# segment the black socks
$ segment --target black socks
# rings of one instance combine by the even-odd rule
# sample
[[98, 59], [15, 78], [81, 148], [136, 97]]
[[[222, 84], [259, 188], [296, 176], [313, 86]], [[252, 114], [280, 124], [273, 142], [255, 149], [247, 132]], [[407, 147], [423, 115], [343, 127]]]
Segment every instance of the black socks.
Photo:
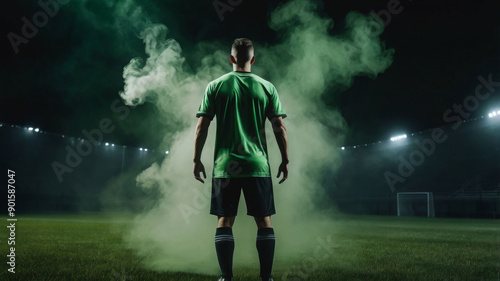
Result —
[[[215, 240], [215, 244], [217, 255], [223, 278], [230, 280], [233, 276], [232, 268], [233, 264], [234, 243], [234, 239], [231, 227], [221, 227], [216, 229]], [[267, 281], [271, 276], [275, 246], [275, 237], [273, 228], [263, 228], [258, 230], [256, 242], [256, 245], [258, 252], [260, 264], [260, 275], [263, 280]]]
[[275, 245], [275, 237], [273, 228], [262, 228], [258, 230], [257, 236], [256, 245], [258, 251], [260, 263], [260, 275], [263, 280], [267, 281], [271, 276], [274, 255]]
[[229, 280], [233, 277], [232, 267], [233, 263], [234, 243], [234, 239], [231, 227], [221, 227], [216, 229], [215, 240], [215, 245], [218, 259], [219, 263], [222, 273], [222, 277]]

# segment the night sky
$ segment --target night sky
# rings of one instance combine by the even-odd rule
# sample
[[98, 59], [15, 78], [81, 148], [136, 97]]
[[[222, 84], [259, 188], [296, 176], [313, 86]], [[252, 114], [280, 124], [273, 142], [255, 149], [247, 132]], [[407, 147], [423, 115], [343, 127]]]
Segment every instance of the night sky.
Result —
[[[22, 34], [23, 16], [31, 20], [41, 9], [37, 1], [3, 1], [1, 10], [2, 32], [0, 115], [0, 122], [18, 125], [38, 127], [43, 131], [80, 137], [82, 129], [93, 129], [103, 117], [110, 117], [117, 126], [109, 141], [124, 145], [156, 147], [161, 140], [161, 134], [155, 134], [145, 123], [158, 124], [160, 130], [165, 121], [159, 120], [155, 107], [149, 103], [131, 110], [130, 117], [122, 121], [110, 112], [110, 104], [119, 97], [119, 91], [123, 90], [123, 68], [134, 57], [145, 57], [143, 41], [137, 37], [137, 28], [123, 21], [116, 11], [114, 1], [75, 0], [59, 7], [59, 11], [25, 44], [19, 44], [17, 55], [9, 40], [8, 33]], [[387, 26], [381, 37], [386, 47], [395, 51], [393, 64], [375, 79], [359, 77], [350, 89], [324, 96], [324, 102], [340, 111], [348, 123], [349, 131], [346, 144], [351, 145], [385, 139], [398, 132], [408, 133], [446, 125], [443, 114], [472, 95], [479, 84], [478, 76], [500, 82], [500, 1], [417, 1], [401, 0], [400, 5], [401, 13], [391, 15], [390, 23], [385, 17]], [[188, 55], [200, 41], [226, 43], [228, 52], [234, 37], [248, 37], [262, 45], [277, 43], [281, 36], [267, 26], [268, 15], [276, 6], [288, 1], [266, 1], [244, 0], [231, 11], [226, 11], [222, 22], [213, 6], [213, 1], [149, 1], [134, 1], [141, 5], [152, 21], [165, 24], [170, 30], [168, 36], [178, 41]], [[366, 13], [388, 10], [389, 1], [319, 1], [319, 13], [334, 20], [335, 25], [331, 33], [342, 33], [344, 19], [348, 12], [354, 10]], [[470, 117], [479, 117], [500, 106], [497, 90], [486, 100], [481, 102], [478, 109], [470, 113]], [[187, 63], [192, 66], [199, 64], [199, 56], [186, 56]], [[227, 71], [233, 70], [228, 62]]]

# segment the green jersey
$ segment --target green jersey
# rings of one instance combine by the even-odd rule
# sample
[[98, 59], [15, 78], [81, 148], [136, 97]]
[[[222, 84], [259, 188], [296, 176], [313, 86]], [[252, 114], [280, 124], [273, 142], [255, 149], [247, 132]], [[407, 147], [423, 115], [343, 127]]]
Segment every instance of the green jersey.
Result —
[[216, 116], [217, 123], [214, 159], [213, 178], [263, 177], [270, 177], [270, 169], [268, 159], [265, 130], [265, 124], [266, 118], [270, 119], [275, 116], [287, 117], [279, 100], [278, 94], [273, 84], [252, 73], [232, 71], [209, 83], [196, 116], [204, 116], [211, 120]]

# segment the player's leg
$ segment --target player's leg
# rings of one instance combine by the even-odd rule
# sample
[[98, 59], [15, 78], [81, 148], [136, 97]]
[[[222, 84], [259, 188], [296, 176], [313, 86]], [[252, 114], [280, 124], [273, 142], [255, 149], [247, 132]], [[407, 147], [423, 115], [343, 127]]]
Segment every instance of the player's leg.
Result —
[[271, 178], [250, 178], [243, 188], [248, 211], [247, 214], [253, 216], [256, 222], [258, 228], [256, 240], [256, 247], [258, 251], [260, 264], [260, 272], [261, 280], [267, 281], [271, 280], [271, 276], [275, 247], [275, 237], [271, 222], [271, 215], [275, 214], [274, 198]]
[[232, 280], [233, 276], [232, 267], [233, 263], [234, 243], [234, 239], [232, 229], [237, 211], [241, 191], [241, 187], [237, 185], [237, 181], [230, 179], [214, 178], [212, 185], [212, 193], [210, 213], [218, 216], [217, 228], [215, 235], [215, 246], [218, 260], [221, 270], [221, 280]]
[[218, 226], [216, 227], [220, 228], [223, 227], [227, 227], [232, 228], [233, 225], [235, 220], [235, 216], [218, 216]]
[[257, 225], [258, 229], [267, 228], [272, 228], [271, 220], [271, 216], [260, 217], [254, 216], [255, 221]]
[[267, 281], [270, 280], [271, 276], [273, 262], [275, 247], [275, 237], [274, 230], [271, 225], [270, 216], [264, 217], [254, 217], [258, 227], [256, 242], [256, 247], [258, 251], [259, 258], [260, 264], [260, 272], [261, 280]]

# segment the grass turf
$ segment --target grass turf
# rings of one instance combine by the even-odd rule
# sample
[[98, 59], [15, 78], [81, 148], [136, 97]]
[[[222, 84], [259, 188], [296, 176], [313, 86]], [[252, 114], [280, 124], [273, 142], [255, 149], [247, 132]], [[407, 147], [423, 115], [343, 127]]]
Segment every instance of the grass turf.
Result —
[[[349, 216], [340, 218], [345, 227], [336, 232], [334, 253], [324, 256], [318, 261], [313, 253], [304, 253], [304, 257], [288, 263], [275, 262], [273, 274], [276, 281], [286, 279], [295, 281], [302, 280], [500, 280], [500, 220], [424, 218], [409, 218], [366, 216]], [[116, 222], [105, 215], [74, 214], [62, 215], [24, 215], [19, 217], [16, 229], [16, 274], [8, 273], [7, 256], [9, 252], [7, 242], [9, 233], [5, 226], [0, 234], [1, 244], [0, 250], [4, 261], [0, 275], [0, 280], [148, 280], [211, 281], [217, 280], [217, 276], [191, 274], [180, 272], [154, 272], [143, 267], [140, 260], [131, 250], [124, 247], [122, 240], [122, 232], [117, 231]], [[257, 280], [258, 268], [236, 268], [235, 273], [236, 281]], [[119, 224], [118, 229], [125, 229], [127, 223], [126, 220]], [[8, 224], [4, 216], [4, 225]]]

